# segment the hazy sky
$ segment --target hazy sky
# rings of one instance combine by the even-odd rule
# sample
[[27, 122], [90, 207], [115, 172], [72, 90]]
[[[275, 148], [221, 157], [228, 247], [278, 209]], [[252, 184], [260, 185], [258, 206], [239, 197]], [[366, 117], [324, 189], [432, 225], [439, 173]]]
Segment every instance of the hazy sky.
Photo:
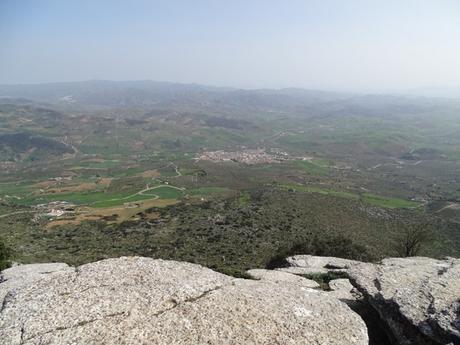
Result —
[[131, 80], [147, 79], [251, 88], [303, 87], [321, 89], [383, 91], [431, 86], [460, 86], [460, 0], [199, 0], [127, 1], [105, 0], [0, 0], [0, 83], [18, 83], [85, 80], [90, 79]]

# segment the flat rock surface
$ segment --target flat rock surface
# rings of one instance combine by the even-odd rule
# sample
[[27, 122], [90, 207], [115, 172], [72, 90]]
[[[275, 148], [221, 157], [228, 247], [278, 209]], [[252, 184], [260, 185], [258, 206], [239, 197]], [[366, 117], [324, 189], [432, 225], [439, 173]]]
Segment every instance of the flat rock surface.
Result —
[[358, 292], [350, 282], [349, 279], [343, 278], [345, 279], [337, 279], [331, 280], [328, 284], [331, 290], [329, 293], [331, 297], [332, 296], [342, 301], [347, 303], [351, 303], [361, 299], [362, 297], [361, 293]]
[[298, 255], [290, 257], [286, 259], [291, 267], [315, 268], [330, 269], [347, 269], [359, 263], [358, 261], [333, 257], [329, 257], [306, 255]]
[[246, 272], [251, 276], [256, 279], [265, 280], [271, 281], [277, 283], [283, 283], [287, 282], [299, 285], [299, 286], [309, 288], [319, 288], [320, 286], [318, 283], [312, 280], [308, 279], [292, 274], [284, 272], [262, 269], [253, 269]]
[[[420, 257], [411, 258], [393, 258], [383, 260], [381, 264], [364, 264], [354, 265], [348, 272], [354, 283], [387, 322], [391, 329], [401, 343], [412, 344], [428, 344], [432, 342], [442, 344], [460, 344], [460, 259], [449, 258], [442, 260]], [[420, 338], [414, 337], [415, 332], [420, 333]], [[413, 325], [413, 330], [407, 325]]]
[[358, 261], [351, 260], [333, 257], [327, 257], [307, 255], [295, 255], [286, 259], [289, 266], [275, 269], [278, 271], [299, 275], [314, 274], [326, 274], [329, 272], [346, 272], [346, 270], [359, 263]]
[[194, 264], [135, 257], [106, 260], [81, 266], [72, 270], [46, 276], [30, 284], [10, 291], [4, 301], [0, 314], [0, 338], [6, 344], [86, 344], [233, 344], [326, 344], [331, 345], [368, 344], [367, 330], [363, 321], [342, 302], [288, 280], [283, 284], [264, 279], [258, 281], [233, 278]]
[[45, 263], [43, 264], [38, 264], [20, 265], [6, 269], [0, 273], [0, 305], [2, 305], [5, 297], [11, 290], [18, 289], [26, 285], [30, 285], [35, 281], [39, 280], [49, 275], [63, 272], [74, 271], [74, 268], [69, 267], [66, 263]]

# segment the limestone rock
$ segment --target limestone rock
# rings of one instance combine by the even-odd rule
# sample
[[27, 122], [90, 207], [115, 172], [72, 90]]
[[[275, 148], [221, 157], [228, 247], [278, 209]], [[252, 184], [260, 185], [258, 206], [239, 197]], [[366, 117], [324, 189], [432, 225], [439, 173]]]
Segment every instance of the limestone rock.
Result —
[[287, 267], [277, 269], [277, 270], [294, 274], [306, 274], [327, 273], [333, 271], [338, 272], [345, 271], [351, 267], [359, 263], [358, 261], [332, 257], [326, 257], [307, 255], [295, 255], [297, 256], [288, 257], [286, 260], [289, 266]]
[[364, 322], [342, 302], [288, 280], [283, 284], [264, 279], [258, 281], [233, 278], [194, 264], [134, 257], [106, 260], [81, 266], [73, 270], [50, 275], [10, 292], [0, 312], [0, 338], [6, 344], [40, 345], [83, 344], [87, 345], [114, 344], [264, 344], [326, 344], [331, 345], [368, 344], [368, 337]]
[[388, 325], [399, 344], [460, 344], [460, 259], [449, 258], [441, 260], [419, 257], [411, 258], [397, 258], [385, 259], [378, 265], [361, 263], [352, 267], [348, 272], [354, 285], [362, 292], [369, 302], [379, 313], [381, 317]]
[[319, 288], [320, 286], [318, 283], [312, 280], [301, 277], [293, 274], [277, 271], [262, 269], [253, 269], [246, 272], [251, 276], [256, 279], [265, 280], [271, 281], [277, 283], [285, 283], [287, 282], [299, 285], [300, 286], [308, 288]]
[[3, 304], [4, 299], [9, 292], [26, 285], [29, 285], [36, 281], [41, 279], [46, 276], [53, 274], [71, 271], [75, 270], [64, 263], [46, 263], [44, 264], [39, 264], [19, 265], [6, 269], [0, 273], [0, 305]]
[[329, 286], [331, 290], [329, 293], [329, 295], [342, 301], [350, 305], [355, 305], [353, 304], [362, 299], [362, 294], [350, 283], [349, 279], [344, 278], [342, 279], [335, 279], [329, 282]]

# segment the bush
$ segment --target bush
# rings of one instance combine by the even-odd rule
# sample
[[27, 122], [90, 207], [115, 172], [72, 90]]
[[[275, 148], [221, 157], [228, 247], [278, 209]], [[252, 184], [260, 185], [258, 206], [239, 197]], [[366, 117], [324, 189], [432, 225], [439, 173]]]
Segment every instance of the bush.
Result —
[[366, 247], [360, 244], [354, 243], [351, 239], [346, 237], [342, 235], [339, 235], [331, 238], [319, 239], [318, 237], [314, 238], [312, 245], [313, 249], [313, 255], [324, 256], [330, 256], [362, 261], [372, 261], [376, 259], [369, 253]]
[[10, 267], [10, 263], [9, 261], [10, 255], [10, 251], [2, 241], [0, 241], [0, 271]]
[[282, 249], [277, 251], [277, 253], [270, 258], [269, 259], [265, 265], [266, 269], [272, 269], [284, 267], [288, 266], [288, 261], [287, 263], [286, 258], [295, 254], [291, 254], [291, 252], [287, 249]]

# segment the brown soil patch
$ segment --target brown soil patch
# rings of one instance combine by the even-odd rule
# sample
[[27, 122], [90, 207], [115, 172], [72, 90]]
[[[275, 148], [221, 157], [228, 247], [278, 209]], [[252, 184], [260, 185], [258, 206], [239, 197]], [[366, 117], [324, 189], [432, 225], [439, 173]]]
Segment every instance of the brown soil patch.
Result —
[[[46, 188], [45, 193], [42, 194], [60, 194], [65, 193], [82, 192], [91, 191], [97, 188], [98, 186], [94, 183], [87, 182], [76, 185], [68, 185], [52, 188]], [[38, 190], [33, 194], [41, 194]]]
[[96, 183], [100, 186], [105, 187], [103, 188], [108, 188], [111, 183], [112, 179], [113, 178], [108, 178], [104, 177], [102, 178]]
[[44, 182], [39, 182], [32, 185], [33, 188], [43, 189], [48, 188], [57, 184], [57, 181], [42, 181]]
[[144, 214], [145, 210], [155, 207], [164, 207], [178, 203], [179, 201], [175, 199], [152, 199], [148, 200], [144, 200], [132, 203], [137, 205], [134, 207], [129, 207], [120, 206], [105, 208], [101, 208], [81, 207], [76, 210], [76, 216], [71, 218], [63, 219], [58, 219], [50, 221], [46, 226], [47, 230], [57, 226], [68, 225], [77, 225], [84, 221], [105, 221], [109, 224], [120, 223], [134, 217], [139, 213], [143, 213], [142, 217], [153, 220], [158, 218], [159, 214], [155, 212]]
[[140, 175], [144, 178], [155, 178], [161, 176], [161, 172], [160, 174], [157, 170], [146, 170]]
[[50, 229], [58, 226], [69, 225], [76, 225], [80, 224], [80, 221], [75, 219], [61, 219], [57, 220], [54, 220], [50, 222], [45, 225], [45, 228]]
[[102, 163], [106, 161], [106, 160], [99, 158], [89, 158], [91, 159], [86, 159], [82, 162], [98, 163]]
[[97, 187], [96, 183], [92, 183], [86, 182], [85, 183], [81, 183], [81, 184], [74, 187], [73, 186], [73, 191], [77, 192], [90, 191], [96, 189]]

